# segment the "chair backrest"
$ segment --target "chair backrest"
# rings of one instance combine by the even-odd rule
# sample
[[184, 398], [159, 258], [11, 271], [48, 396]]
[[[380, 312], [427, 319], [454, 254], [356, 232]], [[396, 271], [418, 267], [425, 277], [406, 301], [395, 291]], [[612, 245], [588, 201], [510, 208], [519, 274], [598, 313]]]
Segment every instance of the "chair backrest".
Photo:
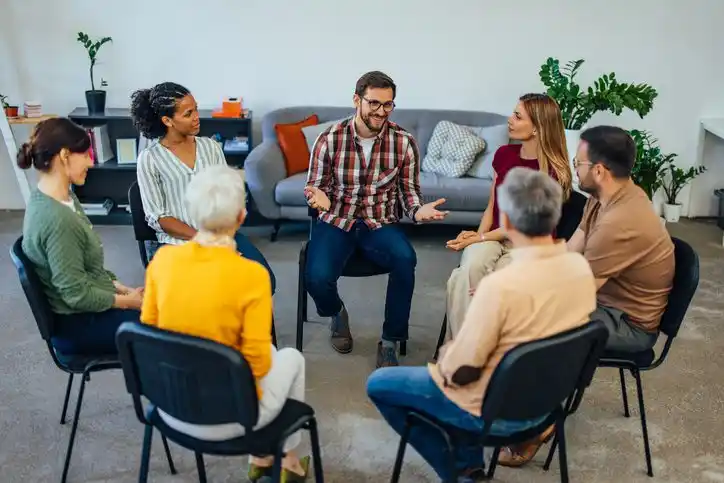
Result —
[[660, 330], [671, 338], [676, 337], [698, 286], [700, 274], [699, 256], [690, 245], [682, 240], [672, 237], [674, 245], [675, 269], [672, 288], [669, 294], [667, 305], [660, 323]]
[[495, 370], [488, 385], [482, 408], [482, 417], [488, 425], [495, 419], [518, 420], [531, 419], [549, 414], [576, 391], [576, 398], [581, 398], [585, 389], [590, 383], [608, 338], [608, 332], [603, 322], [594, 320], [580, 327], [545, 338], [519, 345], [507, 352]]
[[562, 206], [561, 218], [556, 229], [556, 238], [562, 238], [567, 241], [571, 238], [580, 224], [587, 200], [585, 196], [579, 192], [573, 190], [570, 197]]
[[45, 341], [49, 341], [54, 334], [54, 315], [47, 298], [43, 285], [38, 276], [32, 263], [22, 249], [22, 242], [23, 238], [21, 235], [13, 244], [10, 250], [10, 255], [18, 273], [19, 279], [41, 335]]
[[119, 328], [115, 337], [128, 391], [132, 396], [137, 414], [141, 421], [145, 421], [140, 397], [145, 396], [149, 402], [173, 417], [188, 423], [206, 425], [232, 423], [240, 423], [249, 433], [258, 420], [258, 401], [254, 377], [249, 366], [239, 351], [213, 341], [163, 330], [135, 322], [125, 322]]
[[128, 193], [128, 197], [130, 209], [131, 209], [132, 221], [135, 237], [137, 241], [157, 241], [156, 232], [148, 225], [141, 198], [140, 191], [137, 181], [134, 181], [130, 187]]

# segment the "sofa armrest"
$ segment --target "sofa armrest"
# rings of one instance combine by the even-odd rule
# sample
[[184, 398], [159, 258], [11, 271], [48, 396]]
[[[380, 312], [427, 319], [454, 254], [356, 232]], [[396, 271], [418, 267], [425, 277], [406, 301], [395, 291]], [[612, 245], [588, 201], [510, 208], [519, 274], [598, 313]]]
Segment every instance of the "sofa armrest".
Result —
[[277, 142], [270, 140], [261, 143], [250, 152], [244, 164], [245, 178], [251, 195], [261, 215], [269, 219], [281, 219], [281, 210], [275, 199], [275, 189], [277, 184], [287, 177], [283, 155]]

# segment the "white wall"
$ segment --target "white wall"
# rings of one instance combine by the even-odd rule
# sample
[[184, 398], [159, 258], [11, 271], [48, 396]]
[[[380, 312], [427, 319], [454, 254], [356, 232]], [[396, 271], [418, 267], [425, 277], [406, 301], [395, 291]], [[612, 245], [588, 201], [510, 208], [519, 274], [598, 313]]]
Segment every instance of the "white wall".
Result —
[[[9, 97], [8, 101], [14, 104], [21, 104], [21, 95], [15, 68], [16, 60], [13, 54], [13, 50], [9, 44], [9, 40], [13, 38], [12, 27], [6, 20], [5, 8], [0, 4], [0, 21], [3, 27], [0, 33], [0, 93]], [[12, 165], [16, 159], [10, 156], [5, 148], [0, 134], [0, 209], [24, 209], [25, 206]]]
[[[84, 103], [84, 90], [89, 88], [86, 53], [74, 38], [80, 29], [94, 36], [112, 36], [115, 41], [102, 49], [96, 76], [108, 79], [108, 105], [126, 107], [132, 90], [169, 79], [189, 86], [202, 106], [214, 106], [223, 96], [242, 95], [257, 118], [273, 108], [301, 104], [350, 105], [355, 80], [366, 70], [382, 69], [399, 83], [399, 107], [442, 108], [510, 112], [521, 93], [542, 90], [538, 69], [549, 55], [564, 60], [586, 58], [579, 80], [584, 85], [604, 72], [615, 71], [621, 81], [648, 82], [661, 93], [653, 111], [644, 121], [629, 113], [615, 119], [602, 113], [594, 118], [592, 124], [611, 122], [626, 128], [644, 128], [653, 131], [666, 151], [679, 153], [682, 164], [691, 164], [695, 156], [699, 117], [724, 117], [724, 67], [720, 50], [724, 43], [724, 3], [720, 0], [611, 0], [596, 3], [577, 0], [521, 0], [511, 3], [489, 0], [368, 0], [364, 2], [268, 0], [207, 0], [201, 3], [188, 0], [101, 2], [94, 0], [3, 0], [0, 15], [14, 22], [13, 62], [24, 99], [41, 99], [47, 111], [63, 114]], [[6, 52], [0, 52], [2, 64], [6, 65]]]

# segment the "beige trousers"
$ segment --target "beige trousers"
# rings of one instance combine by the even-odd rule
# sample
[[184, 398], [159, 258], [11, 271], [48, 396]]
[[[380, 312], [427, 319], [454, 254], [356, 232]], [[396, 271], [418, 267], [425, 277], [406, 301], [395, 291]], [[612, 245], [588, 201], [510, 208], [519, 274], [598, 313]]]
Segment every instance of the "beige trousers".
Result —
[[493, 240], [470, 245], [463, 250], [459, 267], [455, 268], [447, 281], [447, 340], [453, 338], [459, 331], [462, 325], [471, 300], [470, 289], [477, 287], [482, 278], [491, 273], [506, 266], [510, 263], [510, 250], [512, 246], [509, 241], [498, 242]]

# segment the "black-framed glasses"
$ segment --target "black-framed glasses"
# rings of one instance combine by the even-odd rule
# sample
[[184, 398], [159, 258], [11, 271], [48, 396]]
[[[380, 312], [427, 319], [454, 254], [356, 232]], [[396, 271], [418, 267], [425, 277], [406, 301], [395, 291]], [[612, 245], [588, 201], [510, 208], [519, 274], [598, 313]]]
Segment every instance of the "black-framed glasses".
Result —
[[367, 99], [366, 97], [362, 97], [368, 104], [373, 112], [377, 111], [382, 107], [384, 111], [388, 113], [392, 111], [395, 107], [394, 101], [388, 101], [384, 103], [380, 102], [381, 101]]

